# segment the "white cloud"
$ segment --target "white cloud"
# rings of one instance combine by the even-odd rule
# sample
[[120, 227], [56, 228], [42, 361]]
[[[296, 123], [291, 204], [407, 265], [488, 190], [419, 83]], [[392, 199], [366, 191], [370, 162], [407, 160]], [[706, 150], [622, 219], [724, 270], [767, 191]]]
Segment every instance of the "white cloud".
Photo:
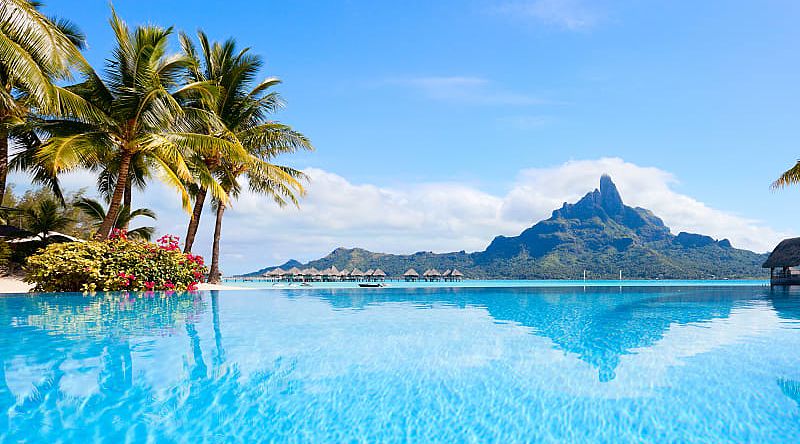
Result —
[[387, 84], [404, 86], [418, 90], [427, 97], [436, 100], [452, 102], [488, 105], [533, 105], [547, 103], [546, 101], [528, 94], [508, 91], [497, 87], [489, 80], [481, 77], [461, 76], [427, 76], [423, 77], [394, 78], [386, 80]]
[[495, 9], [499, 12], [517, 19], [532, 19], [550, 25], [558, 26], [571, 30], [578, 30], [592, 27], [601, 19], [596, 11], [590, 9], [580, 0], [521, 0], [504, 3]]
[[[519, 172], [515, 181], [504, 195], [494, 195], [473, 187], [456, 183], [420, 183], [397, 187], [383, 187], [370, 184], [356, 184], [337, 174], [317, 168], [305, 169], [312, 179], [300, 208], [279, 208], [268, 199], [246, 193], [229, 209], [224, 220], [222, 250], [224, 271], [231, 273], [250, 271], [293, 258], [307, 260], [320, 257], [337, 247], [362, 247], [373, 251], [401, 253], [429, 250], [440, 252], [464, 250], [470, 251], [483, 250], [496, 234], [513, 235], [547, 217], [564, 202], [573, 202], [598, 186], [600, 174], [609, 173], [617, 185], [626, 204], [651, 209], [675, 232], [686, 231], [730, 239], [734, 246], [765, 252], [788, 234], [777, 232], [761, 222], [716, 209], [671, 189], [677, 180], [669, 173], [655, 167], [644, 167], [616, 158], [601, 159], [572, 161], [554, 167], [525, 169]], [[153, 184], [144, 195], [136, 195], [134, 205], [153, 208], [159, 214], [158, 231], [184, 236], [188, 215], [181, 209], [177, 195], [160, 184]], [[197, 252], [209, 255], [214, 214], [206, 207], [197, 242]], [[88, 175], [69, 179], [77, 185], [92, 185], [93, 177]]]

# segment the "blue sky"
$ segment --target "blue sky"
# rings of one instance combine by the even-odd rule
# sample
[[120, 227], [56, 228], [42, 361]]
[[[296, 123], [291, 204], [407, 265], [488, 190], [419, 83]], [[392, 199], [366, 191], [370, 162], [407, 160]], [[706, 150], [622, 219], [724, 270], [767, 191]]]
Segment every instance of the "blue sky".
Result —
[[[189, 31], [201, 28], [217, 40], [232, 36], [267, 59], [264, 74], [284, 79], [280, 89], [289, 106], [278, 117], [311, 137], [318, 151], [284, 159], [296, 167], [317, 169], [345, 180], [350, 185], [411, 192], [436, 182], [504, 198], [534, 171], [558, 171], [567, 163], [616, 159], [626, 165], [657, 169], [670, 192], [691, 198], [722, 214], [748, 220], [774, 237], [798, 232], [800, 188], [771, 192], [769, 183], [800, 156], [799, 138], [800, 94], [799, 79], [800, 3], [792, 1], [677, 1], [671, 2], [559, 0], [432, 2], [249, 2], [117, 0], [114, 4], [119, 14], [131, 24], [150, 22]], [[89, 60], [99, 67], [112, 48], [107, 1], [50, 1], [45, 10], [74, 21], [89, 35]], [[331, 245], [358, 243], [351, 231], [344, 231], [312, 246], [287, 246], [264, 261], [295, 256], [305, 259], [325, 254]], [[231, 243], [231, 271], [244, 271], [249, 265], [246, 248], [240, 251]], [[570, 181], [569, 190], [596, 186], [597, 178]], [[389, 241], [371, 246], [388, 251], [404, 249]], [[570, 197], [579, 192], [553, 188], [552, 195]], [[707, 234], [723, 237], [729, 230], [722, 224]], [[548, 184], [539, 182], [537, 192], [547, 195]], [[517, 228], [500, 224], [494, 234]], [[457, 235], [441, 249], [458, 244]]]

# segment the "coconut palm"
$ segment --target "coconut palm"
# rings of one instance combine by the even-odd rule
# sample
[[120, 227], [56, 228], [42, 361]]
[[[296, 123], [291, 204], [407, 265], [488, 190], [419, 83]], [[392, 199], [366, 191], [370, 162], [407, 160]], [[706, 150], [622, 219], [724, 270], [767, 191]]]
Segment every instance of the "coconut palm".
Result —
[[28, 230], [38, 234], [42, 241], [47, 242], [52, 232], [63, 230], [74, 221], [61, 210], [60, 205], [51, 199], [45, 199], [31, 207], [23, 209], [23, 216], [25, 219]]
[[791, 168], [783, 173], [779, 178], [772, 183], [772, 188], [783, 188], [787, 186], [800, 183], [800, 161], [797, 161], [795, 165]]
[[173, 29], [150, 25], [137, 27], [133, 33], [112, 9], [110, 23], [117, 41], [103, 80], [91, 69], [85, 70], [85, 81], [66, 89], [89, 104], [90, 110], [66, 118], [44, 119], [36, 128], [50, 137], [36, 153], [36, 161], [54, 174], [81, 168], [100, 170], [111, 167], [116, 175], [106, 214], [95, 236], [99, 240], [107, 237], [117, 218], [130, 177], [132, 162], [140, 162], [180, 193], [185, 208], [190, 209], [190, 199], [185, 186], [187, 182], [200, 181], [220, 199], [227, 199], [219, 188], [209, 181], [209, 176], [190, 170], [185, 157], [194, 152], [202, 153], [211, 150], [225, 152], [228, 156], [245, 158], [246, 154], [240, 146], [227, 140], [194, 131], [199, 126], [211, 127], [217, 124], [209, 113], [184, 105], [203, 97], [210, 101], [215, 92], [208, 82], [181, 83], [185, 71], [192, 61], [181, 54], [167, 55], [168, 41]]
[[[128, 229], [130, 222], [137, 217], [147, 217], [156, 220], [157, 218], [155, 214], [152, 210], [145, 208], [140, 208], [132, 210], [124, 203], [120, 208], [116, 219], [113, 228], [127, 230], [127, 236], [131, 238], [137, 238], [150, 241], [156, 229], [151, 226], [145, 226], [132, 229]], [[99, 201], [84, 197], [77, 200], [73, 205], [89, 217], [97, 228], [106, 217], [106, 210]]]
[[[78, 49], [84, 43], [84, 37], [77, 27], [65, 20], [51, 19], [39, 12], [37, 2], [22, 0], [2, 0], [0, 4], [0, 202], [4, 195], [9, 162], [9, 137], [18, 144], [23, 144], [31, 137], [26, 128], [26, 120], [32, 109], [47, 113], [57, 113], [67, 110], [78, 112], [82, 107], [72, 94], [54, 84], [54, 80], [69, 79], [72, 66], [86, 64]], [[34, 180], [46, 179], [34, 176]]]
[[[207, 127], [213, 131], [218, 131], [218, 137], [224, 137], [242, 146], [248, 152], [248, 157], [244, 159], [227, 156], [220, 152], [206, 151], [193, 157], [191, 163], [201, 171], [205, 168], [214, 174], [217, 183], [224, 190], [225, 198], [212, 195], [216, 219], [209, 282], [219, 281], [219, 246], [221, 234], [221, 225], [228, 198], [236, 197], [242, 190], [241, 179], [246, 179], [250, 191], [270, 196], [281, 206], [291, 202], [297, 205], [297, 197], [304, 192], [301, 181], [306, 177], [298, 170], [270, 163], [277, 155], [294, 152], [300, 149], [313, 149], [308, 138], [286, 125], [271, 121], [268, 117], [283, 106], [279, 94], [269, 89], [280, 83], [276, 78], [268, 78], [256, 84], [255, 79], [262, 64], [261, 58], [250, 53], [248, 48], [237, 51], [235, 41], [230, 39], [222, 43], [210, 43], [206, 35], [201, 31], [197, 33], [200, 46], [199, 54], [188, 35], [181, 35], [181, 42], [185, 55], [194, 60], [190, 74], [193, 82], [211, 82], [219, 92], [210, 99], [203, 97], [197, 105], [215, 114], [222, 127]], [[199, 221], [207, 192], [201, 185], [195, 197], [194, 208], [186, 236], [186, 251], [190, 252]]]

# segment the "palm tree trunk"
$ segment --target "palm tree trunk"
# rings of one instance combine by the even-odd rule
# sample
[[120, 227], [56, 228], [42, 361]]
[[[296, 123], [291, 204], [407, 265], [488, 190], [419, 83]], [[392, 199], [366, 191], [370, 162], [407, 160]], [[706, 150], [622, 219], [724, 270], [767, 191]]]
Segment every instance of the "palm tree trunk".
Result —
[[[129, 212], [132, 211], [132, 184], [130, 179], [128, 179], [125, 186], [123, 200], [123, 205], [127, 207]], [[121, 227], [127, 231], [129, 223], [126, 222], [124, 227]]]
[[0, 204], [1, 206], [4, 199], [8, 169], [8, 131], [4, 130], [0, 130]]
[[100, 240], [107, 239], [116, 221], [121, 204], [124, 196], [126, 185], [129, 180], [128, 173], [132, 155], [126, 150], [122, 155], [119, 167], [117, 183], [115, 185], [114, 192], [111, 199], [107, 213], [100, 227], [95, 235], [95, 239]]
[[185, 244], [184, 253], [190, 253], [195, 239], [207, 192], [206, 187], [201, 187], [197, 193], [191, 218], [189, 223], [185, 240]]
[[219, 256], [222, 219], [225, 208], [225, 204], [219, 201], [218, 204], [216, 214], [215, 230], [214, 232], [212, 252], [212, 260], [208, 280], [209, 283], [215, 284], [221, 282], [221, 275], [219, 267]]

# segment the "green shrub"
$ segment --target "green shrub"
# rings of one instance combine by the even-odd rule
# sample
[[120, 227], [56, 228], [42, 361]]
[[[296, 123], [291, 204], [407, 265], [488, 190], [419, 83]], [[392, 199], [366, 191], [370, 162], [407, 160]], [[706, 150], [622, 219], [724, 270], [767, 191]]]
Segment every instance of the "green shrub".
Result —
[[193, 291], [206, 272], [202, 256], [181, 253], [176, 237], [164, 236], [155, 243], [127, 239], [124, 231], [116, 231], [109, 241], [95, 241], [52, 244], [27, 259], [25, 281], [35, 285], [33, 290], [45, 292], [58, 291], [118, 291], [122, 290], [141, 291]]
[[6, 242], [0, 240], [0, 268], [5, 269], [8, 267], [12, 254], [11, 248], [9, 246]]

